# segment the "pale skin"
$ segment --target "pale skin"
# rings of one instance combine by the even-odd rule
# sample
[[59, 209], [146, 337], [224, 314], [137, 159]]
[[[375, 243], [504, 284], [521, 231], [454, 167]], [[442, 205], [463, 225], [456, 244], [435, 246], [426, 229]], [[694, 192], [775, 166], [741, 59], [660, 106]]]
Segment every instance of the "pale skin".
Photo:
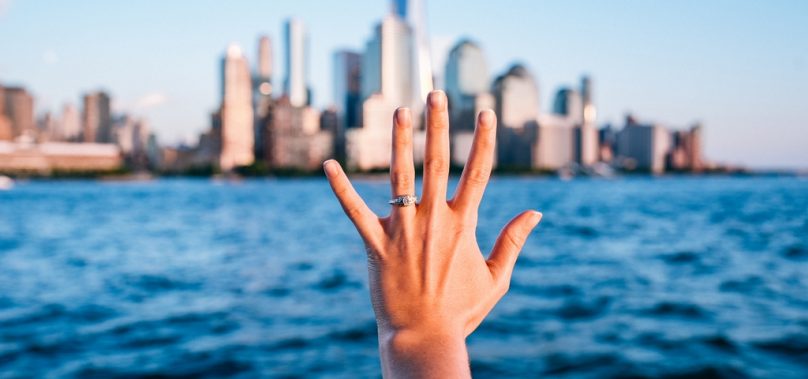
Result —
[[[423, 182], [420, 203], [412, 206], [393, 206], [390, 216], [381, 218], [374, 214], [356, 192], [339, 164], [332, 160], [324, 162], [324, 169], [333, 191], [365, 243], [368, 259], [370, 293], [378, 327], [380, 357], [384, 378], [456, 378], [471, 377], [465, 341], [508, 290], [514, 263], [528, 236], [541, 219], [541, 213], [530, 210], [519, 214], [504, 227], [487, 259], [480, 250], [475, 236], [479, 206], [493, 166], [496, 131], [496, 115], [488, 109], [478, 115], [471, 152], [453, 198], [447, 201], [447, 186], [450, 162], [449, 145], [449, 126], [446, 95], [440, 91], [434, 91], [428, 96], [426, 113], [427, 133]], [[415, 194], [415, 172], [413, 160], [412, 116], [407, 108], [398, 108], [393, 118], [393, 146], [390, 172], [392, 196]]]

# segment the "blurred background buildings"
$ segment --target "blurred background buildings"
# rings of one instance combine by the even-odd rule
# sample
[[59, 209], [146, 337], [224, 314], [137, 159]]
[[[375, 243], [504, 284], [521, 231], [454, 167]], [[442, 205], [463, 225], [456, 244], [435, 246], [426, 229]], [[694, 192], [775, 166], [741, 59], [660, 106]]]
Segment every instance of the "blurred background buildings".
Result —
[[[308, 76], [310, 61], [307, 28], [303, 20], [294, 17], [285, 21], [282, 35], [284, 78], [273, 77], [272, 37], [259, 35], [253, 64], [239, 45], [232, 44], [223, 51], [219, 77], [221, 92], [219, 107], [211, 114], [209, 127], [193, 145], [159, 146], [146, 120], [130, 114], [112, 114], [112, 95], [101, 89], [84, 94], [80, 112], [73, 104], [65, 104], [59, 114], [34, 115], [34, 98], [26, 88], [0, 85], [0, 170], [46, 172], [53, 170], [107, 170], [125, 166], [130, 169], [169, 172], [226, 172], [245, 170], [254, 172], [315, 171], [328, 158], [337, 158], [353, 171], [385, 170], [390, 162], [392, 113], [398, 106], [412, 109], [416, 122], [414, 158], [421, 162], [424, 149], [423, 112], [426, 95], [435, 87], [422, 1], [395, 0], [389, 10], [370, 31], [363, 51], [341, 50], [332, 53], [333, 104], [323, 109], [314, 108]], [[663, 125], [642, 123], [629, 115], [619, 129], [611, 125], [598, 125], [594, 80], [583, 74], [577, 87], [562, 87], [556, 93], [548, 112], [541, 111], [539, 79], [524, 65], [516, 62], [504, 72], [491, 76], [483, 47], [468, 37], [457, 41], [447, 55], [443, 84], [449, 103], [451, 122], [452, 164], [462, 167], [470, 150], [475, 118], [480, 110], [494, 108], [499, 120], [496, 165], [501, 170], [557, 172], [561, 174], [609, 175], [616, 169], [658, 173], [715, 169], [703, 160], [702, 125], [673, 128]]]

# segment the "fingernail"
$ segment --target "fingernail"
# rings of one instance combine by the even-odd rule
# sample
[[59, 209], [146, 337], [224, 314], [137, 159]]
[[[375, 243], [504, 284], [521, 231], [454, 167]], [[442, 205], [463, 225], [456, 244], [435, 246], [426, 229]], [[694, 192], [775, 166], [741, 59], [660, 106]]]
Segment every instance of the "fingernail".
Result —
[[536, 211], [532, 211], [531, 214], [531, 221], [532, 221], [534, 225], [538, 224], [542, 218], [543, 214], [540, 212]]
[[480, 126], [485, 129], [489, 129], [495, 126], [495, 114], [491, 109], [481, 111], [479, 116], [480, 118]]
[[432, 109], [442, 109], [445, 105], [445, 94], [439, 90], [435, 90], [429, 93], [428, 99], [429, 105]]
[[410, 112], [408, 108], [404, 107], [400, 108], [398, 108], [396, 112], [396, 120], [399, 125], [405, 125], [409, 122], [410, 116]]
[[323, 165], [326, 176], [330, 178], [338, 174], [339, 169], [338, 166], [337, 162], [332, 159], [331, 159], [324, 161]]

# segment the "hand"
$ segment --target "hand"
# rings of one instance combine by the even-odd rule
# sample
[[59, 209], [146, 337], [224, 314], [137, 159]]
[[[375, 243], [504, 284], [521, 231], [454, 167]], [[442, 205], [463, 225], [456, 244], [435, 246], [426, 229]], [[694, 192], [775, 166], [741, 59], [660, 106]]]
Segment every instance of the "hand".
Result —
[[[414, 206], [394, 206], [388, 218], [378, 218], [366, 205], [352, 187], [344, 172], [336, 161], [331, 160], [324, 162], [324, 169], [334, 193], [364, 241], [368, 255], [369, 281], [372, 302], [377, 321], [384, 377], [461, 377], [470, 375], [464, 338], [474, 331], [508, 289], [513, 268], [518, 254], [531, 231], [542, 218], [539, 212], [525, 211], [509, 222], [500, 234], [488, 259], [483, 257], [475, 236], [479, 205], [493, 165], [496, 131], [496, 115], [490, 110], [482, 111], [478, 116], [471, 153], [453, 199], [447, 201], [447, 183], [450, 165], [448, 112], [445, 94], [434, 90], [427, 100], [427, 132], [422, 195], [420, 203]], [[415, 194], [415, 175], [412, 147], [412, 117], [408, 109], [399, 108], [394, 115], [392, 160], [390, 171], [392, 196]]]

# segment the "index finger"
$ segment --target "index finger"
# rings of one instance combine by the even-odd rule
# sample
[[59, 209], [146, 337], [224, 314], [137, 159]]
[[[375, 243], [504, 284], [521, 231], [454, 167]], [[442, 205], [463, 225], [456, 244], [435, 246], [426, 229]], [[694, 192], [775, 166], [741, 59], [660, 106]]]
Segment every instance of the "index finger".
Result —
[[323, 165], [325, 173], [333, 191], [341, 205], [345, 213], [351, 220], [366, 243], [371, 243], [381, 230], [381, 225], [378, 218], [373, 211], [371, 211], [353, 187], [338, 162], [331, 160], [326, 160]]

